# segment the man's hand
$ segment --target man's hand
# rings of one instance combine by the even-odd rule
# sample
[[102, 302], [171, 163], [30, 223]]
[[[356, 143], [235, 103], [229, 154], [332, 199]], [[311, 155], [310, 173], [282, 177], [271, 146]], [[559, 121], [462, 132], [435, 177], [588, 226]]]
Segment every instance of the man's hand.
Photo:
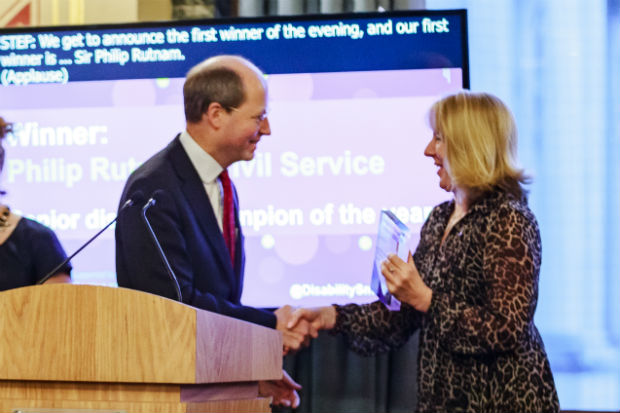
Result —
[[294, 309], [290, 305], [286, 305], [274, 311], [278, 321], [277, 322], [276, 329], [282, 332], [283, 336], [283, 354], [285, 355], [291, 352], [297, 351], [303, 347], [308, 347], [311, 338], [316, 338], [318, 335], [317, 331], [307, 322], [301, 322], [290, 328], [288, 326], [292, 314]]
[[266, 397], [272, 397], [272, 403], [273, 405], [290, 407], [295, 408], [299, 406], [300, 399], [297, 390], [303, 388], [299, 384], [292, 380], [290, 376], [283, 369], [283, 375], [282, 379], [278, 380], [259, 381], [259, 396]]

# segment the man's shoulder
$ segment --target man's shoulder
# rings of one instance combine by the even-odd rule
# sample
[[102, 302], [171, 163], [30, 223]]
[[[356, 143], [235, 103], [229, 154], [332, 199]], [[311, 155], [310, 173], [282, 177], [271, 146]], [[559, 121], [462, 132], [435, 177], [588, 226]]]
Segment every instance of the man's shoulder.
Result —
[[128, 182], [133, 180], [154, 178], [155, 179], [159, 178], [170, 177], [174, 164], [174, 162], [178, 160], [179, 151], [183, 151], [177, 137], [167, 145], [167, 146], [156, 153], [139, 166], [130, 176]]
[[148, 197], [154, 191], [160, 189], [168, 189], [178, 186], [178, 180], [174, 165], [175, 159], [179, 158], [174, 154], [183, 149], [176, 138], [164, 148], [149, 158], [130, 174], [126, 182], [121, 201], [121, 204], [129, 197], [135, 196], [133, 194], [141, 192]]

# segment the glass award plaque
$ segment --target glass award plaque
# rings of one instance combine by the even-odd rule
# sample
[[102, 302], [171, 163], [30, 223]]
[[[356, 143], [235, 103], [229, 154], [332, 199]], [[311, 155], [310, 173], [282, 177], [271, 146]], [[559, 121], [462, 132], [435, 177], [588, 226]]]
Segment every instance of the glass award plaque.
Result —
[[402, 260], [407, 261], [409, 250], [410, 229], [404, 224], [390, 211], [386, 210], [382, 210], [380, 215], [379, 226], [376, 244], [376, 249], [371, 281], [371, 287], [382, 303], [389, 309], [393, 311], [399, 311], [401, 303], [388, 290], [385, 279], [381, 272], [381, 263], [387, 259], [388, 254], [393, 253], [399, 256]]

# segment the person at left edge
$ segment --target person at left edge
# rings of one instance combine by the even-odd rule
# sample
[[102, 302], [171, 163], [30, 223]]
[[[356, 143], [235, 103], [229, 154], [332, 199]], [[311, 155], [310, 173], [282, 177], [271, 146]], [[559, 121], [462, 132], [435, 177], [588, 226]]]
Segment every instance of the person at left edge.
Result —
[[[238, 201], [234, 190], [234, 214], [236, 241], [233, 249], [226, 245], [223, 226], [224, 216], [222, 171], [235, 162], [251, 160], [260, 138], [271, 133], [269, 121], [267, 117], [267, 86], [263, 73], [253, 64], [240, 56], [217, 56], [204, 61], [189, 70], [183, 89], [186, 123], [186, 130], [173, 139], [169, 145], [144, 163], [128, 179], [120, 201], [120, 206], [140, 191], [147, 197], [156, 192], [156, 205], [149, 209], [148, 217], [179, 283], [183, 302], [196, 307], [280, 330], [283, 334], [285, 349], [296, 350], [309, 341], [311, 334], [307, 325], [290, 332], [286, 327], [292, 311], [290, 306], [282, 307], [274, 312], [242, 305], [240, 301], [244, 275], [244, 243], [238, 215]], [[176, 299], [176, 290], [161, 260], [140, 214], [142, 205], [135, 205], [120, 213], [116, 229], [116, 260], [118, 285]], [[284, 374], [285, 387], [274, 386], [271, 390], [284, 394], [283, 398], [274, 394], [274, 404], [297, 405], [295, 389], [300, 388]], [[235, 251], [232, 262], [230, 251]]]
[[[56, 236], [52, 230], [36, 221], [22, 217], [12, 211], [7, 205], [0, 203], [0, 291], [26, 286], [34, 285], [50, 271], [66, 259], [66, 254]], [[5, 158], [5, 152], [2, 142], [6, 136], [12, 132], [12, 125], [0, 117], [0, 175], [3, 169]], [[44, 283], [70, 283], [71, 264], [67, 263]], [[0, 191], [0, 196], [4, 195], [4, 191]]]

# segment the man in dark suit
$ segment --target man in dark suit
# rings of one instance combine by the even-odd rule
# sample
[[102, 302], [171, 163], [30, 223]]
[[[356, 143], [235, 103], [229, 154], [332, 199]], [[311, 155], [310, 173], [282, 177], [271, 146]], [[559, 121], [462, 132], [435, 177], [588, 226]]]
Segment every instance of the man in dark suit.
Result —
[[[250, 62], [238, 56], [219, 56], [205, 60], [189, 71], [183, 88], [186, 123], [186, 130], [180, 134], [164, 149], [145, 162], [128, 179], [119, 205], [132, 198], [153, 196], [157, 203], [148, 210], [147, 215], [176, 277], [169, 275], [141, 216], [143, 201], [120, 212], [116, 230], [116, 254], [118, 286], [141, 290], [175, 299], [196, 307], [277, 329], [283, 332], [285, 350], [295, 350], [308, 341], [310, 332], [307, 325], [298, 331], [288, 331], [286, 325], [291, 312], [290, 305], [273, 311], [244, 306], [240, 303], [244, 272], [244, 253], [243, 236], [239, 222], [236, 193], [225, 171], [233, 162], [253, 159], [256, 147], [262, 136], [271, 134], [266, 112], [267, 88], [263, 73]], [[275, 389], [282, 395], [273, 394], [275, 403], [296, 404], [295, 383], [291, 381]]]

